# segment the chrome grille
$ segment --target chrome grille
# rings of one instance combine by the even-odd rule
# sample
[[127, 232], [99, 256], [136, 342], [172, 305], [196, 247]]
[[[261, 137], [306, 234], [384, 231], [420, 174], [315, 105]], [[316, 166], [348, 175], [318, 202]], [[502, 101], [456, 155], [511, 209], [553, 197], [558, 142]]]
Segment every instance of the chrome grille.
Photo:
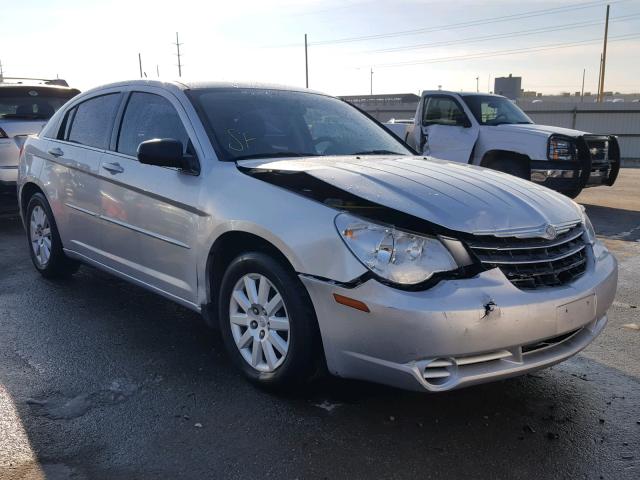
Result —
[[523, 289], [532, 289], [562, 285], [570, 282], [585, 272], [587, 259], [586, 245], [583, 238], [584, 231], [582, 225], [578, 225], [559, 235], [555, 240], [508, 238], [499, 238], [486, 236], [478, 237], [467, 244], [485, 268], [500, 268], [507, 278], [517, 287]]

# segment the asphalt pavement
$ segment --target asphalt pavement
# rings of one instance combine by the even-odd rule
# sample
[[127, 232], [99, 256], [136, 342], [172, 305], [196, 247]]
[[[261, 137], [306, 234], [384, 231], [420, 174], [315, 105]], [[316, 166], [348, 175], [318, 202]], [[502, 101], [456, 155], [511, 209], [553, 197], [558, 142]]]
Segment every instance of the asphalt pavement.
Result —
[[0, 479], [13, 479], [280, 478], [352, 478], [639, 479], [640, 473], [640, 331], [632, 327], [640, 324], [640, 169], [625, 169], [615, 187], [586, 190], [577, 200], [586, 205], [597, 231], [620, 260], [620, 283], [617, 298], [610, 311], [610, 323], [601, 336], [581, 354], [553, 368], [506, 381], [436, 395], [406, 392], [361, 382], [326, 379], [291, 395], [274, 395], [250, 386], [232, 367], [217, 333], [208, 330], [196, 314], [157, 296], [86, 266], [68, 281], [48, 281], [39, 276], [30, 263], [24, 232], [18, 219], [8, 214], [0, 214]]

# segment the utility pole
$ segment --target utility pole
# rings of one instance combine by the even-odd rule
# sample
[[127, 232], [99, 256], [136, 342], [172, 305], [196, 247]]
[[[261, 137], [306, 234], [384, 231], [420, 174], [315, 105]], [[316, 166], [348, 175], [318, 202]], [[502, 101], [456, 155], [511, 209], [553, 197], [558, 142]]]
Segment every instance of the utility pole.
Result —
[[476, 84], [477, 88], [476, 90], [478, 94], [479, 92], [479, 76], [477, 76], [476, 79]]
[[3, 81], [3, 68], [1, 60], [0, 62], [0, 83], [4, 82]]
[[140, 78], [143, 78], [142, 63], [141, 59], [141, 55], [140, 53], [138, 54], [139, 60], [139, 66]]
[[598, 78], [598, 85], [596, 93], [596, 101], [599, 101], [600, 94], [600, 90], [602, 75], [602, 59], [603, 61], [602, 54], [600, 56], [600, 60]]
[[605, 79], [606, 57], [607, 47], [608, 31], [609, 17], [610, 5], [607, 5], [606, 12], [606, 16], [604, 37], [604, 41], [602, 57], [602, 62], [601, 75], [599, 97], [599, 101], [600, 103], [604, 101], [604, 83]]
[[373, 75], [374, 73], [372, 67], [370, 70], [370, 95], [373, 95]]
[[159, 66], [157, 63], [156, 67], [157, 73], [157, 75], [158, 79], [160, 77], [159, 70]]
[[308, 63], [308, 49], [307, 38], [307, 34], [305, 34], [304, 37], [305, 57], [305, 69], [306, 87], [308, 90], [309, 86]]
[[182, 45], [179, 41], [178, 31], [177, 33], [176, 31], [176, 42], [175, 44], [177, 48], [178, 70], [178, 74], [180, 78], [181, 76], [181, 67], [182, 69], [181, 59], [180, 46]]
[[583, 69], [582, 83], [581, 94], [581, 102], [583, 102], [584, 94], [584, 90], [585, 76], [586, 70], [584, 67]]

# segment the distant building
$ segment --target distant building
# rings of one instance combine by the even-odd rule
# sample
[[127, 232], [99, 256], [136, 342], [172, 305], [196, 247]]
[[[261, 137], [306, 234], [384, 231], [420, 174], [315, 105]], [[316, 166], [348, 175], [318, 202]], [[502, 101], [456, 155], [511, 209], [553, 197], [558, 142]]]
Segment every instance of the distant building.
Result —
[[522, 91], [521, 87], [522, 81], [522, 77], [513, 77], [511, 73], [508, 77], [499, 77], [495, 78], [494, 83], [494, 92], [499, 95], [502, 95], [510, 99], [515, 100], [519, 98]]

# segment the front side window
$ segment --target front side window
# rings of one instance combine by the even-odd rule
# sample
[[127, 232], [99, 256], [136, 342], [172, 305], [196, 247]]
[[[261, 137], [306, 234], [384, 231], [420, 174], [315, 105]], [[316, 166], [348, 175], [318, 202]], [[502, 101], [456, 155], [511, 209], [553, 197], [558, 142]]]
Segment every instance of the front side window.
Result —
[[410, 151], [398, 140], [384, 129], [349, 104], [335, 98], [313, 93], [251, 88], [223, 89], [193, 89], [188, 93], [222, 159], [232, 161], [253, 158], [370, 154], [375, 155], [390, 154], [411, 155]]
[[426, 97], [426, 108], [424, 109], [423, 122], [424, 125], [437, 125], [462, 126], [465, 124], [466, 116], [456, 101], [450, 97]]
[[478, 122], [482, 125], [486, 125], [493, 126], [501, 124], [530, 124], [534, 122], [516, 105], [506, 98], [497, 96], [483, 95], [465, 95], [463, 97], [467, 105]]
[[189, 142], [188, 135], [177, 112], [171, 103], [163, 97], [155, 94], [140, 92], [133, 92], [130, 97], [122, 120], [117, 147], [118, 152], [136, 157], [138, 146], [144, 141], [154, 139], [173, 139], [181, 142], [186, 152]]
[[113, 123], [120, 100], [120, 93], [115, 93], [95, 97], [81, 103], [76, 108], [75, 115], [70, 119], [71, 123], [68, 127], [66, 135], [66, 139], [71, 142], [103, 149], [108, 148], [109, 141], [111, 136]]

